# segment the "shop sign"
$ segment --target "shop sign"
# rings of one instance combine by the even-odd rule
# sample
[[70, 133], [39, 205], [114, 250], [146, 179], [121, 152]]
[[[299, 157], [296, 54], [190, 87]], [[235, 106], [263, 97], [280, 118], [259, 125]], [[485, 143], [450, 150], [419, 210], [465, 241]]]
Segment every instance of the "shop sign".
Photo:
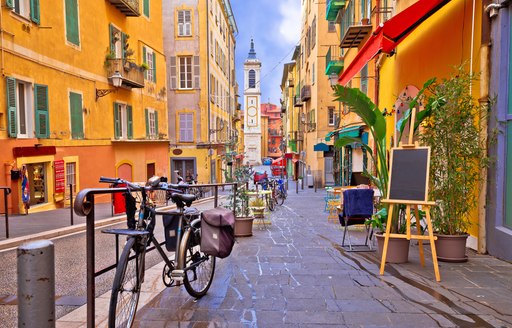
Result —
[[64, 193], [65, 189], [65, 175], [64, 164], [64, 160], [57, 160], [59, 161], [54, 161], [54, 166], [55, 186], [55, 193]]

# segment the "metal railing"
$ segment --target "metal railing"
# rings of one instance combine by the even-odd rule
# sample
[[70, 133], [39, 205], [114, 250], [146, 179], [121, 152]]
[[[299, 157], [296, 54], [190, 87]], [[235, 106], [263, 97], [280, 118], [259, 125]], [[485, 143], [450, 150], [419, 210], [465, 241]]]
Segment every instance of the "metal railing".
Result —
[[0, 214], [4, 214], [5, 218], [5, 222], [6, 238], [9, 238], [9, 234], [8, 215], [8, 204], [7, 197], [10, 193], [11, 195], [11, 188], [7, 187], [0, 186], [0, 190], [3, 190], [4, 200], [4, 213], [0, 213]]
[[[122, 192], [129, 192], [129, 188], [88, 188], [80, 191], [76, 196], [73, 208], [77, 215], [86, 217], [86, 271], [87, 293], [87, 327], [91, 328], [95, 328], [95, 294], [96, 290], [95, 283], [95, 278], [100, 275], [111, 270], [116, 267], [115, 264], [109, 266], [97, 272], [95, 270], [95, 217], [95, 195], [112, 194]], [[212, 184], [192, 185], [196, 188], [213, 188], [214, 200], [214, 207], [218, 207], [218, 195], [219, 187], [233, 186], [233, 205], [236, 204], [237, 183], [226, 183], [222, 184]]]

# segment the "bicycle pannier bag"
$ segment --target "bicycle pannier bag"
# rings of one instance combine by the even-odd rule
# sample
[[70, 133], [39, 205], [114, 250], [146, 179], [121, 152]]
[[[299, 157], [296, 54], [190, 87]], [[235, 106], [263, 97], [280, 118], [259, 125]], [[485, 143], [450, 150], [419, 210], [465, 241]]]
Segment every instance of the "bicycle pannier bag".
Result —
[[217, 207], [213, 209], [207, 210], [202, 213], [201, 228], [201, 251], [207, 254], [221, 258], [224, 258], [230, 255], [235, 241], [234, 232], [234, 226], [235, 220], [234, 213], [229, 209]]
[[[171, 252], [176, 250], [177, 242], [177, 231], [179, 223], [180, 212], [177, 210], [171, 210], [167, 214], [163, 215], [163, 220], [165, 239], [165, 244], [167, 251]], [[199, 216], [199, 211], [195, 208], [188, 208], [184, 211], [186, 216], [191, 216], [190, 220], [192, 220]]]

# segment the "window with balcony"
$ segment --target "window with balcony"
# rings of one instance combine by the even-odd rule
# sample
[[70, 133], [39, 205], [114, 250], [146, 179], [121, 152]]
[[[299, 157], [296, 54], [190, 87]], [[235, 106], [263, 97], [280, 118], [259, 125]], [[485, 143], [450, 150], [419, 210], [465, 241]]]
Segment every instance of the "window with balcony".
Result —
[[179, 10], [178, 13], [178, 36], [182, 37], [186, 36], [187, 37], [192, 35], [191, 28], [192, 30], [191, 15], [191, 11], [189, 10]]

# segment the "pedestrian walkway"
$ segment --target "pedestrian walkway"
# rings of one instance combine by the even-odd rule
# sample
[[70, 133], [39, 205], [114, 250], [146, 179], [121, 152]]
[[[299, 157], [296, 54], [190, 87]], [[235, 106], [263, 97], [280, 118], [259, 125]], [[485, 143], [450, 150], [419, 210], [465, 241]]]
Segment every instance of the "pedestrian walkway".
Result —
[[[207, 295], [199, 300], [191, 298], [183, 288], [164, 288], [160, 276], [161, 264], [149, 269], [134, 327], [508, 327], [512, 326], [512, 264], [470, 251], [468, 263], [440, 263], [441, 283], [436, 282], [427, 247], [425, 268], [419, 266], [418, 245], [411, 245], [409, 263], [400, 265], [386, 265], [386, 275], [379, 276], [380, 260], [375, 252], [348, 253], [341, 246], [342, 230], [338, 223], [328, 222], [324, 207], [324, 190], [304, 189], [295, 194], [295, 187], [291, 182], [289, 198], [271, 216], [272, 225], [255, 225], [253, 237], [239, 238], [230, 257], [218, 261], [213, 283]], [[85, 327], [85, 306], [57, 320], [57, 327]], [[105, 328], [108, 309], [108, 293], [97, 298], [96, 325]], [[356, 230], [353, 235], [363, 239], [363, 233]]]

